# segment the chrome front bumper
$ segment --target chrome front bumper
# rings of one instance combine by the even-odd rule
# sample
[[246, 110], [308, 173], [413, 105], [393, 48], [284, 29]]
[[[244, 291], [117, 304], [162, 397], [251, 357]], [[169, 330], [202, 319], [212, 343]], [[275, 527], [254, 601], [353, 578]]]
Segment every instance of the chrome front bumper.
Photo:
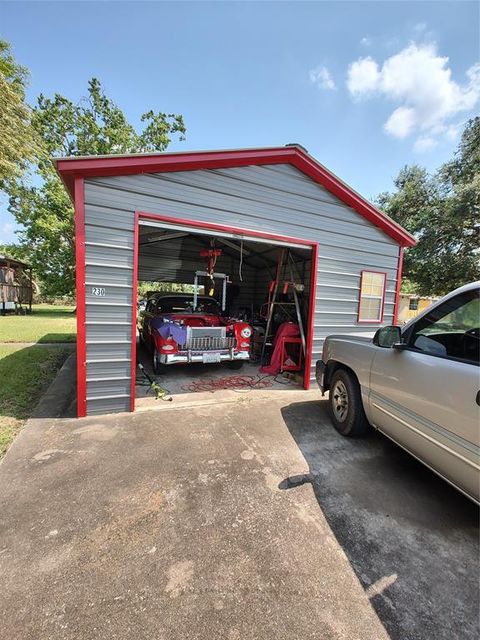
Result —
[[[189, 351], [185, 352], [181, 352], [172, 354], [159, 354], [158, 358], [160, 363], [168, 365], [182, 363], [186, 364], [191, 363], [203, 363], [203, 353]], [[219, 362], [230, 361], [235, 361], [240, 360], [245, 361], [249, 360], [249, 351], [235, 351], [232, 349], [226, 352], [222, 351], [219, 355]], [[210, 355], [216, 352], [207, 351], [204, 353]]]

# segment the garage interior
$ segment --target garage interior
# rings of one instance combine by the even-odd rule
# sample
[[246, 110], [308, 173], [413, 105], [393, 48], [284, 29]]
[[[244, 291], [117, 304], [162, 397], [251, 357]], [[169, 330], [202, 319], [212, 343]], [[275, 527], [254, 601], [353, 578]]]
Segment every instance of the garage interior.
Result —
[[[140, 219], [138, 227], [138, 282], [152, 282], [152, 287], [147, 296], [138, 297], [137, 327], [136, 399], [157, 395], [163, 399], [181, 394], [229, 389], [245, 393], [257, 389], [291, 389], [308, 388], [310, 372], [305, 373], [305, 346], [309, 339], [309, 301], [312, 263], [310, 247], [275, 240], [270, 242], [262, 238], [221, 232], [211, 229], [200, 229], [193, 227], [177, 227], [154, 221]], [[186, 295], [193, 297], [195, 273], [197, 277], [197, 290], [199, 295], [212, 293], [221, 308], [225, 294], [224, 316], [244, 321], [252, 327], [250, 359], [242, 364], [226, 362], [215, 364], [197, 363], [167, 365], [160, 374], [154, 374], [152, 351], [142, 338], [142, 324], [145, 314], [143, 307], [146, 299], [156, 291], [155, 284], [172, 283], [185, 286]], [[282, 368], [277, 374], [267, 373], [260, 368], [270, 363], [274, 347], [274, 338], [279, 327], [286, 322], [300, 325], [295, 337], [287, 337], [282, 352]], [[216, 274], [213, 280], [206, 275], [210, 270]], [[270, 329], [268, 323], [269, 310], [271, 315]], [[222, 274], [227, 276], [225, 286]], [[267, 330], [270, 337], [264, 338]]]

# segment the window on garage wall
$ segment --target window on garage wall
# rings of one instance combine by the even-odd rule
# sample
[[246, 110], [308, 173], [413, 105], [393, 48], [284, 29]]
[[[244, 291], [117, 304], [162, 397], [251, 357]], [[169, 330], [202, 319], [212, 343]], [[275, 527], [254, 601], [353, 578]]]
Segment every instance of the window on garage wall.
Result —
[[383, 319], [383, 313], [386, 282], [386, 273], [370, 271], [362, 271], [361, 275], [360, 290], [358, 313], [358, 322], [373, 323], [380, 323]]

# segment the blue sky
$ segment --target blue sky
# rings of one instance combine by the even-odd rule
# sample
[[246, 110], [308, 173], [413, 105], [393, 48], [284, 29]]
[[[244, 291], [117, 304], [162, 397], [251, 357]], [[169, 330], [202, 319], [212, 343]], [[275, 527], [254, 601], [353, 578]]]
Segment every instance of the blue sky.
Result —
[[[76, 101], [85, 95], [88, 78], [98, 76], [110, 97], [122, 107], [131, 121], [138, 125], [141, 113], [150, 109], [184, 114], [188, 131], [186, 141], [172, 144], [170, 150], [186, 150], [266, 146], [297, 142], [367, 198], [392, 188], [392, 179], [404, 164], [419, 163], [432, 170], [451, 157], [464, 121], [479, 111], [480, 79], [478, 30], [480, 6], [475, 2], [389, 2], [376, 2], [86, 2], [0, 2], [0, 36], [11, 42], [17, 60], [32, 71], [28, 97], [31, 103], [40, 92], [50, 95], [57, 91]], [[0, 242], [14, 241], [14, 224], [6, 210], [6, 197], [0, 194]]]

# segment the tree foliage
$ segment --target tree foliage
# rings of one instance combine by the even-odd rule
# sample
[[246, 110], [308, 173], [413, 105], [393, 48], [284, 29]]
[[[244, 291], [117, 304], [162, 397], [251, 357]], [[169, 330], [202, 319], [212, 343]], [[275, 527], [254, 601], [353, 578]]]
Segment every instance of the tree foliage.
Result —
[[94, 78], [88, 82], [88, 96], [77, 104], [57, 93], [52, 99], [40, 94], [32, 113], [32, 125], [42, 142], [42, 152], [38, 154], [34, 168], [34, 176], [25, 176], [9, 181], [5, 189], [9, 195], [9, 210], [23, 229], [20, 233], [21, 244], [29, 248], [29, 259], [41, 281], [45, 295], [67, 295], [73, 293], [75, 272], [73, 210], [70, 200], [51, 162], [52, 157], [134, 153], [165, 150], [175, 134], [183, 140], [186, 129], [181, 115], [150, 111], [142, 115], [143, 130], [139, 132], [130, 124], [122, 111], [105, 93], [99, 81]]
[[17, 63], [12, 55], [10, 45], [6, 42], [0, 39], [0, 182], [0, 188], [3, 188], [6, 181], [11, 180], [20, 175], [25, 168], [28, 161], [33, 158], [37, 150], [34, 132], [30, 122], [31, 113], [25, 102], [25, 89], [28, 78], [28, 71]]
[[27, 247], [24, 247], [18, 244], [8, 243], [0, 244], [0, 256], [4, 256], [16, 259], [23, 262], [28, 263], [29, 261], [29, 252]]
[[445, 164], [432, 176], [426, 170], [416, 165], [402, 168], [394, 183], [396, 191], [392, 193], [382, 193], [376, 202], [386, 213], [412, 233], [418, 240], [417, 246], [405, 251], [404, 273], [419, 295], [442, 295], [463, 284], [480, 278], [479, 228], [480, 200], [480, 118], [476, 117], [467, 123], [457, 151], [452, 161]]
[[189, 283], [159, 282], [140, 281], [139, 280], [137, 290], [137, 295], [139, 299], [145, 297], [147, 293], [152, 291], [170, 293], [193, 293], [195, 288], [193, 284]]

